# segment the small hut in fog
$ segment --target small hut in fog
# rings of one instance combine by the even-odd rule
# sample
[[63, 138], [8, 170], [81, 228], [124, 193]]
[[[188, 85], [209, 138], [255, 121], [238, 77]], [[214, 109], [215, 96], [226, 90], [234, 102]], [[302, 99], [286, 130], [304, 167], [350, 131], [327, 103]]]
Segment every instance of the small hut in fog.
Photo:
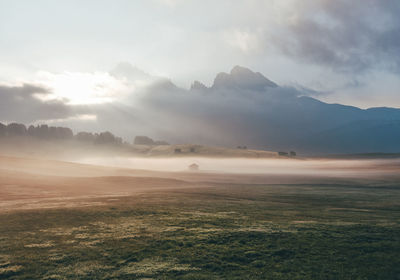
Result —
[[199, 165], [195, 163], [194, 163], [190, 165], [189, 164], [188, 169], [191, 171], [198, 171], [199, 169]]

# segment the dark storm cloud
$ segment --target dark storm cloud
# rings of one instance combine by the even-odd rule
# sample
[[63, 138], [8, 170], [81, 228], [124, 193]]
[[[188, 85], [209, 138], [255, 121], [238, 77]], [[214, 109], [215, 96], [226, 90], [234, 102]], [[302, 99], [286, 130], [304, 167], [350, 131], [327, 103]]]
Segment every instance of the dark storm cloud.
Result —
[[295, 16], [279, 29], [279, 32], [274, 35], [272, 41], [283, 53], [302, 61], [311, 62], [319, 65], [326, 66], [338, 71], [353, 72], [359, 73], [374, 68], [386, 69], [396, 72], [400, 71], [400, 0], [356, 0], [352, 1], [342, 0], [307, 0], [298, 2], [293, 8]]
[[39, 99], [36, 94], [47, 95], [51, 93], [45, 88], [29, 84], [25, 84], [21, 86], [8, 86], [0, 85], [0, 120], [9, 122], [13, 121], [29, 123], [39, 120], [48, 120], [64, 118], [74, 115], [73, 109], [61, 101], [46, 101]]

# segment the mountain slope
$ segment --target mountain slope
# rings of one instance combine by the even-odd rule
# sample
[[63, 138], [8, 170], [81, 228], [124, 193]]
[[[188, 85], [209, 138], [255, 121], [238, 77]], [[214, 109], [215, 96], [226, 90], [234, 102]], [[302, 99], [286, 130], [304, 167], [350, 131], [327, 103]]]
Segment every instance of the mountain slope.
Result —
[[182, 89], [164, 86], [147, 92], [142, 104], [147, 110], [161, 112], [160, 126], [174, 128], [170, 130], [159, 130], [157, 137], [176, 143], [182, 142], [235, 147], [239, 145], [246, 145], [251, 148], [271, 150], [295, 150], [305, 153], [343, 153], [366, 152], [400, 152], [399, 130], [400, 110], [393, 108], [373, 108], [365, 110], [356, 107], [337, 104], [328, 104], [311, 97], [306, 96], [302, 91], [291, 87], [279, 86], [262, 75], [244, 67], [236, 66], [229, 73], [218, 73], [212, 86], [208, 88], [199, 82], [195, 82], [189, 91]]

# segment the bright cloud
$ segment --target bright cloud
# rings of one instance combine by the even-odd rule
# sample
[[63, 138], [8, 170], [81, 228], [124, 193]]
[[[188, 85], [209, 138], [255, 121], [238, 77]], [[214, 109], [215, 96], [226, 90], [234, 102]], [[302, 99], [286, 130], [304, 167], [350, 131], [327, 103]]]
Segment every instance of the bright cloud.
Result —
[[259, 37], [257, 33], [255, 32], [251, 32], [239, 30], [235, 29], [237, 30], [230, 31], [225, 33], [225, 37], [227, 42], [232, 46], [239, 49], [243, 52], [247, 54], [251, 53], [252, 51], [256, 51], [258, 50], [260, 46]]
[[118, 79], [108, 73], [102, 72], [88, 73], [74, 72], [52, 73], [43, 71], [38, 73], [36, 83], [40, 84], [48, 88], [53, 94], [42, 96], [42, 98], [49, 99], [66, 99], [68, 104], [74, 105], [81, 104], [97, 104], [111, 102], [120, 97], [123, 96], [133, 89], [133, 86], [123, 79]]
[[[376, 106], [375, 100], [386, 106], [400, 106], [399, 98], [393, 103], [392, 93], [399, 90], [394, 86], [389, 88], [382, 80], [371, 79], [365, 75], [396, 74], [399, 81], [400, 63], [399, 39], [400, 29], [400, 2], [396, 0], [251, 0], [243, 1], [221, 0], [217, 1], [169, 0], [134, 1], [119, 0], [111, 1], [21, 1], [0, 1], [0, 31], [2, 35], [0, 47], [0, 82], [9, 82], [21, 77], [22, 82], [31, 81], [32, 75], [40, 70], [58, 74], [45, 79], [58, 98], [68, 98], [71, 103], [97, 103], [110, 102], [120, 96], [125, 84], [107, 71], [120, 61], [127, 61], [139, 65], [147, 71], [164, 74], [180, 86], [188, 87], [196, 79], [210, 85], [215, 73], [239, 64], [261, 72], [280, 84], [297, 83], [310, 88], [332, 92], [332, 101], [360, 106]], [[362, 104], [349, 94], [343, 95], [336, 90], [354, 82], [366, 84], [363, 100], [372, 100], [367, 104]], [[375, 82], [383, 89], [373, 91]]]

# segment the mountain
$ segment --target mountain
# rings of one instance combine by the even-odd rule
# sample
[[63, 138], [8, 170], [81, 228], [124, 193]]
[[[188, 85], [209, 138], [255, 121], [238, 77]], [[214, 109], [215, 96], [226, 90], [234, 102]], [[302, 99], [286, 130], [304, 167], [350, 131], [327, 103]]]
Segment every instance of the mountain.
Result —
[[400, 152], [400, 110], [393, 108], [372, 108], [364, 110], [356, 107], [337, 104], [329, 104], [308, 96], [304, 91], [295, 88], [278, 85], [261, 74], [240, 66], [235, 66], [230, 72], [217, 74], [211, 87], [207, 87], [199, 81], [194, 82], [190, 90], [165, 86], [155, 91], [149, 91], [140, 104], [145, 110], [144, 114], [157, 111], [157, 117], [162, 116], [157, 124], [164, 128], [157, 136], [173, 143], [194, 143], [235, 147], [239, 145], [245, 145], [251, 148], [278, 151], [294, 150], [304, 154], [361, 153]]
[[[310, 92], [305, 90], [276, 84], [262, 74], [241, 66], [236, 66], [228, 73], [217, 74], [212, 85], [207, 86], [198, 81], [194, 82], [190, 89], [181, 88], [168, 79], [157, 77], [150, 77], [142, 71], [128, 64], [120, 64], [112, 74], [123, 77], [123, 82], [134, 84], [132, 92], [122, 95], [113, 102], [83, 106], [59, 102], [44, 103], [35, 96], [39, 93], [47, 93], [45, 89], [30, 86], [18, 87], [0, 87], [1, 120], [8, 123], [10, 128], [0, 124], [0, 136], [27, 134], [32, 136], [39, 135], [44, 138], [60, 138], [71, 137], [71, 131], [59, 128], [28, 128], [10, 124], [21, 119], [30, 124], [41, 123], [51, 117], [51, 124], [60, 127], [69, 127], [74, 131], [91, 131], [95, 128], [101, 131], [112, 131], [127, 140], [136, 135], [151, 135], [157, 139], [162, 139], [172, 144], [198, 144], [204, 146], [216, 146], [233, 148], [246, 146], [250, 149], [274, 151], [294, 151], [304, 155], [338, 154], [349, 153], [400, 153], [400, 110], [395, 108], [375, 108], [365, 109], [337, 104], [329, 104], [309, 96]], [[81, 134], [76, 138], [103, 143], [122, 143], [122, 139], [105, 133], [97, 135]], [[79, 118], [86, 115], [95, 116], [92, 121]]]
[[213, 89], [225, 88], [230, 89], [234, 88], [239, 89], [263, 90], [269, 87], [276, 87], [277, 85], [258, 72], [254, 72], [247, 68], [239, 66], [235, 66], [229, 74], [222, 72], [217, 75], [212, 86]]
[[354, 121], [345, 124], [341, 126], [317, 133], [308, 139], [308, 145], [304, 144], [304, 146], [313, 147], [312, 150], [315, 153], [323, 153], [328, 150], [345, 153], [380, 153], [388, 153], [400, 151], [399, 147], [400, 135], [400, 120], [369, 120]]
[[204, 84], [198, 81], [194, 81], [191, 86], [190, 90], [206, 90], [207, 88]]

